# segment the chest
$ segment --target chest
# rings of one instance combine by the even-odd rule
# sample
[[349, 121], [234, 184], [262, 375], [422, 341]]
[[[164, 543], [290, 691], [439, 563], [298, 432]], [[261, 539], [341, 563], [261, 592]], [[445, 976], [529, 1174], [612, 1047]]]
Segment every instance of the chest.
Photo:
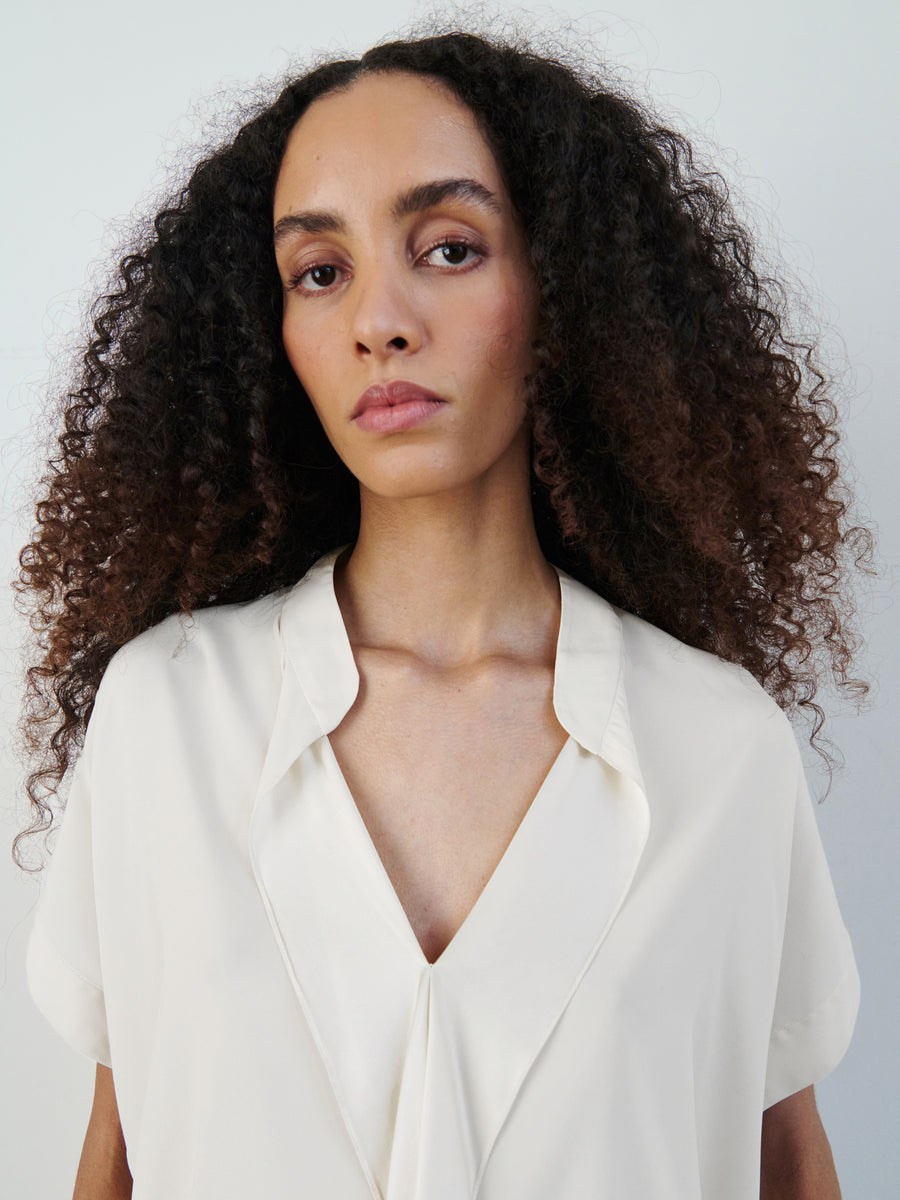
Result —
[[500, 666], [498, 670], [449, 679], [430, 677], [402, 663], [368, 664], [361, 654], [359, 694], [356, 703], [329, 739], [335, 758], [388, 877], [427, 959], [435, 962], [460, 927], [497, 866], [567, 737], [552, 708], [552, 672], [544, 669]]

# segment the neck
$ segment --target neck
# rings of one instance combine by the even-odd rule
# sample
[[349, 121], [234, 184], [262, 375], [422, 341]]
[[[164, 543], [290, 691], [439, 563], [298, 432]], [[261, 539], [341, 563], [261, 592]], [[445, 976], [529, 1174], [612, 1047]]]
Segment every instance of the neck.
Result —
[[545, 658], [554, 652], [559, 615], [559, 588], [556, 573], [541, 554], [531, 511], [529, 474], [526, 468], [512, 478], [485, 477], [456, 490], [410, 499], [390, 499], [362, 490], [360, 534], [350, 556], [335, 567], [336, 591], [352, 645], [403, 649], [438, 667], [460, 666], [496, 654]]

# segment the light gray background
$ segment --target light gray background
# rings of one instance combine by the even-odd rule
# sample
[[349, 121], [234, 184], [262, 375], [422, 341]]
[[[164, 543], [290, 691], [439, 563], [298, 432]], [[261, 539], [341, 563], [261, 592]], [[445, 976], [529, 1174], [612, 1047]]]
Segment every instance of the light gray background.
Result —
[[[843, 1064], [817, 1091], [848, 1200], [891, 1200], [900, 1177], [896, 1073], [898, 1064], [897, 1001], [900, 979], [896, 933], [898, 822], [894, 783], [900, 770], [895, 713], [900, 660], [892, 597], [898, 560], [898, 373], [894, 339], [898, 324], [897, 7], [886, 0], [765, 0], [730, 6], [719, 0], [619, 0], [613, 13], [570, 2], [564, 12], [532, 7], [539, 25], [557, 27], [568, 20], [699, 133], [722, 147], [717, 160], [757, 212], [766, 242], [778, 241], [783, 258], [811, 295], [835, 367], [843, 373], [847, 447], [865, 507], [880, 530], [881, 573], [860, 599], [869, 648], [866, 666], [880, 681], [867, 713], [838, 715], [830, 724], [847, 762], [818, 817], [863, 979], [863, 1001], [855, 1039]], [[312, 49], [359, 50], [420, 13], [406, 1], [335, 0], [319, 5], [260, 0], [238, 5], [219, 0], [160, 0], [138, 6], [111, 0], [50, 1], [8, 17], [2, 55], [3, 123], [3, 288], [0, 342], [2, 456], [2, 576], [8, 578], [30, 520], [20, 489], [29, 472], [48, 370], [76, 326], [93, 259], [114, 245], [137, 199], [154, 195], [165, 181], [164, 165], [184, 139], [195, 140], [201, 98], [276, 74]], [[23, 954], [37, 887], [13, 868], [4, 849], [0, 858], [0, 1173], [4, 1197], [37, 1200], [69, 1196], [92, 1089], [93, 1067], [58, 1040], [30, 1005], [23, 979]], [[16, 644], [22, 635], [0, 593], [0, 715], [9, 730], [16, 713]], [[6, 736], [0, 778], [0, 840], [7, 845], [23, 812], [17, 791], [21, 771]]]

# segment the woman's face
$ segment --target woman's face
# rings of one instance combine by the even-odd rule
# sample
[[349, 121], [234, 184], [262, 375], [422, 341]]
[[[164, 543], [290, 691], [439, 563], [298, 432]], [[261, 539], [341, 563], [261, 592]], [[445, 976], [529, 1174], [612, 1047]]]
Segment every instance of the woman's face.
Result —
[[536, 366], [533, 348], [538, 299], [525, 240], [495, 162], [471, 112], [439, 82], [406, 72], [365, 76], [349, 88], [314, 101], [292, 131], [277, 182], [274, 204], [276, 255], [284, 290], [283, 340], [290, 360], [336, 452], [364, 487], [384, 497], [423, 496], [466, 484], [492, 470], [527, 470], [528, 434], [525, 422], [524, 379]]

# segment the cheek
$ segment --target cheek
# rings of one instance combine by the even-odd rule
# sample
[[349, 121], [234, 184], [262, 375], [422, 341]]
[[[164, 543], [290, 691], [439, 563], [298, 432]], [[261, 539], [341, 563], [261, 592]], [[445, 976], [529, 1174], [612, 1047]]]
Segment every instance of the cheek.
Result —
[[482, 347], [484, 360], [493, 374], [512, 375], [518, 378], [532, 370], [533, 360], [532, 344], [534, 337], [535, 315], [536, 306], [530, 293], [521, 288], [507, 287], [498, 289], [479, 306], [470, 308], [468, 315], [474, 343]]
[[301, 378], [305, 372], [309, 355], [308, 336], [303, 336], [306, 332], [298, 327], [295, 321], [285, 318], [282, 324], [282, 338], [286, 353], [295, 373]]
[[484, 365], [483, 371], [493, 385], [502, 387], [504, 393], [517, 400], [522, 395], [525, 378], [535, 366], [530, 334], [520, 305], [505, 305], [483, 315], [485, 319], [479, 328], [480, 346], [480, 358]]
[[286, 321], [282, 327], [282, 337], [288, 359], [297, 378], [306, 393], [329, 440], [334, 444], [333, 436], [335, 432], [330, 421], [325, 388], [329, 379], [334, 380], [333, 356], [328, 355], [327, 348], [308, 326], [298, 329], [297, 325]]
[[288, 359], [297, 377], [311, 398], [317, 393], [322, 379], [328, 354], [327, 349], [322, 340], [308, 324], [301, 325], [295, 321], [285, 321], [282, 326], [282, 339]]

